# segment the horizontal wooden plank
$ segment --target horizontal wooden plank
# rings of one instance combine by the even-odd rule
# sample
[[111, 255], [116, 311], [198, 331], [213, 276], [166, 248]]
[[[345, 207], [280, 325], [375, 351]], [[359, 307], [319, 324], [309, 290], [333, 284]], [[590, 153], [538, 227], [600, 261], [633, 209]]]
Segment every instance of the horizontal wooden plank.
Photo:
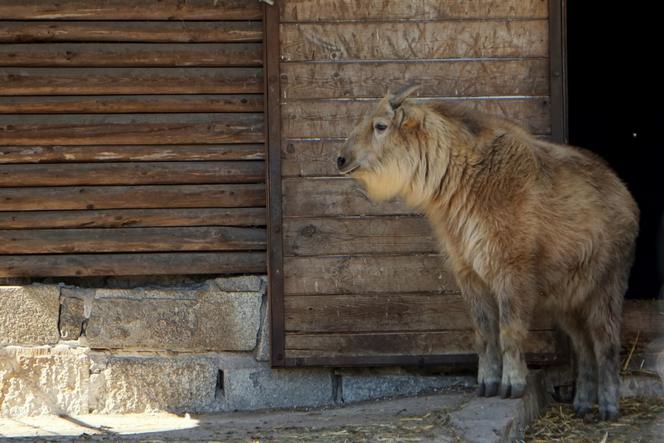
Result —
[[257, 21], [231, 21], [225, 22], [211, 21], [205, 22], [201, 21], [184, 23], [161, 21], [147, 22], [125, 21], [5, 21], [0, 24], [0, 43], [68, 42], [153, 42], [157, 43], [176, 42], [186, 43], [191, 42], [258, 42], [262, 40], [262, 23]]
[[262, 43], [210, 43], [200, 44], [178, 43], [53, 43], [38, 44], [30, 43], [28, 44], [0, 44], [0, 66], [29, 67], [147, 67], [155, 66], [166, 67], [189, 66], [262, 66]]
[[223, 251], [246, 250], [264, 250], [266, 246], [266, 232], [264, 228], [222, 227], [169, 227], [165, 228], [123, 228], [109, 229], [105, 228], [69, 229], [0, 230], [0, 254], [39, 254], [72, 253], [133, 252], [187, 251]]
[[292, 99], [377, 97], [384, 96], [388, 87], [394, 87], [407, 83], [416, 83], [422, 86], [418, 94], [424, 96], [470, 97], [477, 96], [545, 96], [549, 94], [549, 80], [548, 63], [546, 59], [524, 59], [522, 60], [490, 60], [423, 62], [313, 63], [300, 62], [284, 63], [281, 68], [281, 85], [282, 97], [287, 100]]
[[438, 255], [405, 255], [361, 256], [309, 257], [284, 257], [284, 293], [290, 295], [351, 294], [410, 292], [454, 293], [458, 291], [451, 275], [444, 265], [445, 257]]
[[223, 161], [221, 162], [144, 162], [130, 163], [26, 164], [0, 165], [0, 187], [57, 186], [102, 185], [184, 184], [260, 183], [265, 181], [265, 166], [263, 161]]
[[69, 95], [122, 94], [239, 94], [263, 92], [262, 68], [12, 68], [2, 67], [0, 71], [0, 95]]
[[205, 94], [197, 95], [120, 95], [56, 96], [0, 97], [0, 113], [16, 114], [23, 113], [31, 114], [78, 113], [176, 113], [199, 112], [213, 113], [224, 112], [262, 112], [264, 106], [262, 94], [225, 95]]
[[[289, 295], [284, 298], [285, 326], [286, 332], [302, 333], [389, 332], [403, 332], [441, 330], [473, 330], [469, 314], [469, 310], [461, 295], [379, 293], [381, 294], [323, 295], [305, 295], [301, 296]], [[553, 330], [554, 326], [550, 313], [539, 310], [535, 315], [530, 327], [533, 330]]]
[[206, 208], [182, 209], [174, 208], [172, 209], [118, 209], [96, 210], [43, 211], [19, 211], [0, 212], [0, 229], [34, 229], [57, 228], [107, 228], [140, 227], [193, 226], [262, 226], [266, 225], [266, 208]]
[[[292, 140], [285, 140], [282, 146], [282, 177], [303, 176], [341, 176], [336, 165], [336, 159], [344, 144], [344, 140], [332, 139], [325, 139], [321, 140], [310, 141]], [[0, 163], [2, 160], [2, 147], [0, 147]]]
[[546, 57], [548, 53], [548, 21], [539, 19], [518, 21], [501, 20], [491, 21], [444, 21], [360, 23], [298, 24], [281, 24], [282, 60], [286, 61], [329, 60], [335, 61], [350, 60], [389, 60], [512, 57]]
[[[282, 104], [282, 137], [289, 138], [346, 137], [358, 122], [375, 107], [376, 100], [340, 100], [309, 100], [293, 101]], [[534, 97], [528, 98], [453, 100], [462, 106], [511, 119], [526, 126], [532, 132], [538, 134], [548, 134], [551, 130], [551, 116], [550, 105], [548, 97]], [[439, 99], [420, 99], [420, 102], [448, 101]]]
[[184, 3], [180, 0], [106, 0], [91, 2], [87, 0], [47, 0], [36, 2], [29, 2], [18, 0], [4, 0], [0, 12], [0, 19], [23, 20], [46, 20], [50, 19], [67, 20], [260, 20], [262, 16], [261, 5], [257, 2], [248, 2], [244, 0], [188, 0]]
[[243, 207], [265, 206], [265, 186], [261, 184], [250, 184], [230, 185], [165, 185], [119, 186], [61, 187], [23, 188], [3, 188], [0, 193], [0, 211], [45, 210], [147, 208]]
[[375, 215], [394, 215], [413, 214], [417, 212], [407, 207], [401, 200], [395, 200], [379, 203], [375, 203], [369, 200], [359, 183], [351, 178], [345, 177], [343, 178], [285, 178], [282, 183], [282, 202], [284, 217], [311, 217], [334, 216]]
[[60, 277], [71, 276], [151, 275], [216, 274], [266, 273], [266, 252], [192, 252], [188, 253], [145, 253], [115, 254], [78, 254], [26, 255], [0, 256], [0, 277], [19, 277], [23, 276], [38, 277], [56, 276]]
[[100, 144], [126, 144], [130, 145], [151, 143], [170, 144], [201, 143], [261, 143], [263, 139], [263, 115], [247, 113], [227, 113], [197, 114], [97, 114], [93, 115], [79, 114], [55, 115], [0, 115], [0, 145], [53, 145], [58, 144], [77, 145]]
[[133, 145], [67, 146], [0, 146], [0, 164], [21, 163], [77, 162], [132, 161], [163, 161], [186, 160], [192, 161], [215, 160], [260, 160], [265, 158], [265, 149], [263, 144], [234, 144], [229, 145]]
[[397, 216], [369, 217], [313, 218], [287, 218], [283, 220], [284, 254], [291, 256], [333, 255], [352, 254], [391, 253], [438, 253], [440, 249], [427, 220], [423, 217], [401, 217]]
[[[365, 333], [323, 334], [286, 334], [285, 339], [286, 358], [302, 358], [342, 356], [346, 357], [355, 356], [367, 357], [372, 356], [380, 356], [448, 354], [474, 353], [474, 333], [470, 331], [429, 331], [431, 332]], [[530, 333], [524, 345], [525, 352], [535, 354], [556, 352], [556, 338], [554, 333], [549, 331], [539, 331]]]
[[485, 0], [481, 1], [451, 0], [442, 1], [436, 0], [405, 1], [400, 0], [286, 0], [278, 3], [281, 7], [280, 13], [282, 22], [333, 21], [337, 20], [341, 21], [394, 20], [403, 19], [408, 20], [421, 19], [428, 20], [482, 18], [544, 18], [548, 16], [547, 2], [540, 0]]

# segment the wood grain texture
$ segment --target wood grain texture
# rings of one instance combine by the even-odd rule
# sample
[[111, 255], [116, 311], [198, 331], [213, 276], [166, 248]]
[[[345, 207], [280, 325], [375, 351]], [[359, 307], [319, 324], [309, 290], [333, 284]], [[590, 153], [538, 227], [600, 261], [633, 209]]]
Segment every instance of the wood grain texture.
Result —
[[0, 211], [91, 209], [152, 208], [238, 207], [253, 207], [265, 205], [265, 188], [263, 184], [244, 184], [240, 185], [165, 185], [119, 186], [61, 187], [19, 188], [0, 188]]
[[155, 67], [202, 66], [262, 66], [262, 43], [227, 43], [217, 44], [213, 43], [199, 44], [175, 43], [162, 44], [158, 43], [55, 43], [37, 44], [0, 44], [0, 66], [25, 67]]
[[85, 254], [13, 255], [0, 256], [0, 277], [81, 276], [146, 275], [182, 275], [191, 273], [208, 274], [266, 273], [266, 254], [262, 252], [191, 252], [184, 253]]
[[350, 21], [417, 19], [424, 20], [484, 18], [546, 18], [548, 13], [546, 1], [538, 0], [484, 0], [480, 1], [452, 0], [441, 1], [437, 0], [406, 1], [400, 0], [285, 0], [278, 3], [281, 8], [281, 20], [285, 22]]
[[303, 24], [283, 24], [281, 28], [282, 60], [286, 61], [392, 60], [506, 57], [546, 57], [548, 53], [548, 20], [501, 21], [398, 22]]
[[104, 228], [68, 229], [0, 230], [0, 254], [38, 254], [71, 253], [132, 252], [182, 251], [216, 251], [261, 250], [266, 249], [266, 234], [264, 228], [222, 227], [173, 227], [171, 228], [124, 228], [108, 229]]
[[110, 185], [182, 184], [260, 183], [265, 181], [265, 165], [263, 161], [223, 161], [221, 162], [154, 162], [120, 163], [38, 164], [0, 165], [0, 187], [45, 186]]
[[6, 113], [10, 114], [96, 113], [173, 113], [204, 112], [208, 113], [229, 112], [233, 113], [242, 112], [258, 113], [263, 111], [263, 96], [259, 94], [228, 95], [202, 94], [200, 95], [148, 95], [54, 96], [0, 97], [0, 114]]
[[424, 96], [472, 97], [477, 96], [548, 96], [549, 73], [547, 59], [516, 60], [416, 62], [322, 63], [284, 63], [281, 70], [281, 80], [282, 96], [285, 100], [298, 99], [331, 98], [383, 97], [388, 87], [395, 89], [406, 83], [416, 83], [422, 86], [417, 95]]
[[[469, 331], [432, 331], [428, 332], [362, 333], [327, 334], [286, 334], [286, 358], [308, 357], [359, 356], [394, 355], [421, 355], [444, 354], [473, 353], [474, 332]], [[530, 334], [524, 344], [524, 350], [528, 353], [554, 353], [556, 349], [556, 342], [555, 333], [548, 331], [539, 331]]]
[[262, 69], [258, 68], [14, 68], [2, 67], [0, 71], [0, 95], [47, 95], [144, 94], [233, 94], [262, 93]]
[[82, 115], [78, 114], [56, 115], [0, 115], [0, 145], [50, 145], [55, 144], [78, 145], [101, 144], [125, 144], [129, 145], [155, 143], [166, 144], [209, 143], [261, 143], [263, 139], [263, 114], [233, 113], [189, 114], [110, 114]]
[[284, 262], [284, 275], [285, 295], [351, 294], [414, 292], [426, 292], [446, 294], [459, 292], [452, 277], [445, 267], [445, 256], [429, 254], [423, 255], [406, 254], [402, 255], [366, 255], [323, 257], [285, 257]]
[[[341, 176], [336, 165], [336, 159], [344, 143], [343, 139], [329, 139], [312, 141], [286, 140], [282, 145], [282, 174], [284, 177], [303, 176]], [[0, 154], [0, 163], [3, 157]], [[0, 153], [3, 151], [0, 146]]]
[[0, 229], [5, 229], [88, 228], [156, 227], [184, 226], [266, 226], [266, 208], [208, 208], [182, 209], [174, 208], [172, 209], [118, 209], [96, 210], [42, 211], [14, 211], [0, 212]]
[[[300, 296], [290, 295], [285, 298], [286, 332], [298, 333], [385, 332], [405, 332], [435, 330], [447, 330], [472, 331], [473, 328], [467, 305], [460, 294], [408, 294], [387, 292], [378, 294], [324, 295], [306, 295]], [[553, 330], [554, 326], [550, 313], [539, 311], [534, 314], [531, 330]]]
[[47, 0], [41, 1], [3, 0], [2, 7], [0, 11], [0, 20], [50, 20], [54, 19], [61, 20], [260, 20], [262, 16], [261, 5], [257, 2], [248, 2], [244, 0], [188, 0], [184, 2], [177, 0], [103, 0], [92, 2], [88, 0]]
[[178, 22], [157, 21], [153, 22], [133, 21], [6, 21], [0, 23], [0, 42], [5, 43], [66, 42], [145, 42], [162, 43], [175, 42], [184, 43], [205, 42], [210, 43], [233, 42], [262, 42], [262, 23], [257, 21], [229, 21], [225, 22], [213, 21], [204, 22], [200, 21]]
[[185, 161], [258, 160], [265, 159], [264, 146], [255, 144], [242, 144], [220, 145], [210, 144], [212, 145], [117, 145], [83, 146], [50, 146], [46, 145], [38, 146], [0, 146], [0, 164], [27, 163], [87, 162], [138, 161]]
[[312, 218], [286, 219], [284, 225], [284, 254], [294, 256], [341, 255], [399, 253], [436, 253], [440, 251], [427, 220], [422, 217], [368, 217]]
[[360, 184], [350, 178], [288, 178], [283, 180], [283, 198], [282, 202], [284, 217], [311, 217], [334, 216], [387, 215], [397, 215], [412, 214], [416, 212], [398, 200], [392, 200], [387, 202], [377, 203], [372, 202], [365, 194]]
[[[376, 100], [354, 100], [324, 100], [314, 101], [304, 100], [287, 102], [282, 105], [282, 133], [285, 138], [310, 138], [333, 137], [346, 137], [357, 123], [369, 112], [375, 108]], [[528, 98], [457, 100], [452, 101], [461, 106], [504, 117], [525, 125], [527, 129], [536, 134], [549, 134], [551, 129], [550, 108], [548, 97]], [[420, 100], [422, 102], [434, 102], [440, 99]]]

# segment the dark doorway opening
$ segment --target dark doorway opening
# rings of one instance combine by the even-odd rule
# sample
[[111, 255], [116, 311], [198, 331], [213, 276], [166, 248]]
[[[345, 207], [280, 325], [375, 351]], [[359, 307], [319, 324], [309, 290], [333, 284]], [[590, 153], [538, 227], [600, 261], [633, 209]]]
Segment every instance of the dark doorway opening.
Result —
[[601, 6], [594, 2], [568, 1], [567, 6], [568, 99], [570, 144], [590, 149], [605, 158], [626, 184], [637, 201], [641, 212], [640, 232], [637, 242], [637, 254], [630, 281], [627, 298], [656, 298], [664, 283], [664, 161], [662, 138], [656, 139], [656, 130], [664, 126], [659, 62], [659, 36], [655, 35], [661, 26], [654, 20], [659, 16], [652, 7], [617, 7], [607, 4]]

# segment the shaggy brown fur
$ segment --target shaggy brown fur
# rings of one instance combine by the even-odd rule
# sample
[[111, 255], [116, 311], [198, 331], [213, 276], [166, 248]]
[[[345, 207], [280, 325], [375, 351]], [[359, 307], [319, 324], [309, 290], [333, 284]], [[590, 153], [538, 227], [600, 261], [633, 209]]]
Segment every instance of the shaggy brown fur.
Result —
[[602, 160], [588, 151], [538, 140], [518, 125], [504, 119], [436, 105], [415, 104], [405, 99], [411, 90], [383, 98], [374, 111], [354, 129], [337, 161], [340, 170], [362, 182], [371, 198], [382, 201], [399, 195], [411, 206], [425, 212], [449, 258], [454, 275], [468, 303], [476, 331], [479, 358], [478, 379], [481, 395], [521, 396], [525, 390], [527, 369], [522, 349], [534, 304], [544, 304], [571, 338], [578, 360], [575, 409], [584, 415], [598, 400], [602, 419], [614, 419], [618, 414], [618, 367], [622, 303], [630, 269], [638, 227], [638, 208], [625, 186]]

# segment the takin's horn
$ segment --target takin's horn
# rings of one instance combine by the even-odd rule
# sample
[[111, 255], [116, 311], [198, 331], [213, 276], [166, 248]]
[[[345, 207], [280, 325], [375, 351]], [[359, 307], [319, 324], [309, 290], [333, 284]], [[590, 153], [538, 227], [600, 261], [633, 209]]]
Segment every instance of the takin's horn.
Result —
[[411, 95], [416, 91], [421, 88], [421, 84], [407, 84], [396, 92], [390, 96], [389, 102], [392, 108], [395, 109], [399, 107], [403, 102], [407, 98]]

